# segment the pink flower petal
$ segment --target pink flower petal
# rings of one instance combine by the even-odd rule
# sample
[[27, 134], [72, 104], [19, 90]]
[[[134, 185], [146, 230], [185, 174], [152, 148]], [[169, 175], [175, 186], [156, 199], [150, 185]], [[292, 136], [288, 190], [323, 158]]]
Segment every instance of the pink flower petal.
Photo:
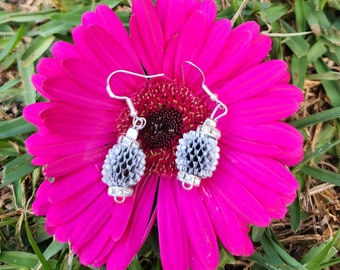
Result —
[[100, 172], [97, 167], [92, 166], [84, 167], [80, 170], [78, 170], [65, 176], [61, 177], [57, 177], [54, 181], [51, 187], [52, 191], [48, 196], [50, 203], [55, 203], [63, 201], [69, 199], [73, 199], [71, 198], [78, 195], [78, 194], [91, 189], [92, 185], [99, 181], [100, 177]]
[[72, 140], [70, 137], [62, 136], [55, 134], [48, 134], [50, 135], [37, 133], [29, 137], [26, 142], [26, 146], [29, 152], [30, 153], [35, 156], [53, 156], [57, 157], [79, 153], [89, 150], [97, 148], [102, 145], [106, 145], [112, 142], [112, 138], [110, 134], [106, 136], [89, 136]]
[[[100, 60], [101, 60], [103, 66], [106, 66], [109, 73], [103, 74], [105, 83], [107, 77], [112, 71], [119, 70], [123, 69], [141, 74], [145, 74], [136, 55], [132, 47], [131, 42], [125, 41], [129, 43], [127, 44], [122, 42], [119, 37], [111, 35], [97, 26], [88, 26], [85, 30], [85, 37], [86, 41]], [[145, 80], [135, 76], [129, 76], [125, 82], [128, 86], [133, 87], [145, 81]]]
[[288, 193], [284, 193], [280, 190], [275, 190], [275, 188], [269, 185], [265, 185], [260, 181], [258, 181], [256, 177], [251, 174], [247, 174], [242, 170], [235, 166], [229, 160], [225, 159], [223, 163], [224, 167], [227, 168], [228, 173], [236, 180], [248, 190], [264, 208], [267, 212], [271, 218], [282, 218], [285, 216], [287, 209], [287, 203], [283, 203], [283, 201], [287, 201], [292, 202], [296, 196], [295, 190], [293, 188], [293, 192]]
[[196, 64], [204, 71], [205, 71], [211, 67], [211, 65], [220, 59], [221, 55], [223, 52], [225, 46], [228, 41], [229, 35], [231, 32], [231, 25], [230, 21], [226, 19], [223, 19], [218, 21], [214, 24], [209, 27], [206, 39], [206, 41], [198, 59]]
[[251, 154], [265, 156], [269, 156], [271, 157], [279, 155], [282, 153], [282, 149], [275, 145], [268, 144], [250, 140], [246, 138], [239, 137], [232, 135], [231, 135], [226, 132], [227, 133], [222, 134], [227, 138], [224, 143], [225, 144], [220, 144], [221, 151], [227, 153], [231, 147], [236, 150]]
[[59, 60], [73, 58], [81, 58], [81, 56], [74, 45], [70, 43], [62, 41], [57, 41], [59, 42], [54, 43], [52, 47], [51, 48], [52, 55], [57, 59]]
[[148, 74], [162, 73], [162, 64], [164, 45], [164, 39], [162, 29], [156, 13], [152, 3], [152, 1], [146, 0], [135, 1], [137, 0], [133, 1], [132, 14], [130, 21], [130, 26], [131, 40], [134, 47], [142, 63]]
[[226, 132], [225, 136], [227, 137], [240, 138], [254, 142], [262, 143], [279, 147], [296, 148], [300, 148], [303, 142], [303, 138], [300, 132], [289, 124], [278, 122], [273, 123], [253, 125], [235, 124], [231, 126], [221, 126], [220, 128], [223, 133]]
[[[237, 181], [233, 176], [228, 173], [227, 168], [220, 166], [218, 170], [214, 174], [210, 180], [212, 185], [216, 186], [216, 191], [224, 200], [227, 205], [241, 218], [248, 223], [258, 226], [264, 227], [269, 225], [271, 220], [269, 214], [260, 202], [254, 196], [251, 191], [246, 188], [240, 183], [244, 179]], [[217, 196], [215, 192], [213, 196]]]
[[189, 245], [187, 233], [184, 227], [185, 225], [183, 221], [186, 217], [182, 216], [182, 212], [180, 210], [181, 206], [177, 201], [178, 199], [175, 191], [178, 187], [177, 178], [163, 177], [160, 182], [158, 193], [157, 207], [158, 227], [159, 237], [160, 253], [162, 264], [164, 269], [189, 269]]
[[[44, 81], [42, 86], [44, 90], [47, 94], [47, 98], [53, 101], [53, 100], [70, 104], [73, 106], [77, 106], [90, 109], [90, 108], [97, 109], [97, 108], [108, 109], [112, 108], [112, 102], [109, 98], [103, 99], [97, 98], [100, 96], [91, 90], [92, 89], [82, 87], [72, 81], [67, 79], [63, 76], [64, 77], [51, 77], [45, 80]], [[65, 89], [72, 89], [72, 91], [65, 91]], [[77, 100], [77, 103], [75, 104], [74, 100]]]
[[152, 213], [152, 208], [153, 204], [158, 180], [157, 176], [153, 177], [150, 177], [145, 180], [139, 192], [136, 191], [137, 198], [136, 199], [136, 204], [134, 208], [134, 212], [132, 213], [130, 222], [123, 236], [116, 244], [113, 248], [107, 259], [107, 269], [126, 269], [137, 252], [145, 240], [151, 228], [150, 224], [153, 224], [155, 216]]
[[46, 216], [46, 222], [53, 226], [61, 225], [71, 220], [76, 217], [77, 222], [82, 222], [80, 213], [95, 203], [98, 196], [103, 193], [106, 193], [107, 187], [104, 183], [103, 184], [98, 177], [98, 182], [94, 183], [91, 189], [86, 192], [82, 192], [75, 196], [53, 204]]
[[203, 0], [200, 4], [198, 10], [203, 12], [206, 16], [207, 18], [208, 24], [210, 24], [214, 23], [216, 19], [217, 9], [215, 1], [211, 0]]
[[[216, 191], [217, 187], [209, 184], [209, 180], [203, 182], [202, 194], [204, 197], [204, 201], [218, 237], [228, 251], [234, 255], [239, 256], [248, 256], [252, 254], [254, 250], [253, 246], [248, 236], [249, 227], [244, 222], [240, 220], [232, 209], [224, 202], [225, 200]], [[247, 230], [242, 229], [247, 227]]]
[[257, 65], [261, 63], [269, 53], [269, 52], [271, 48], [272, 42], [271, 38], [265, 35], [257, 35], [252, 41], [248, 49], [245, 53], [240, 60], [241, 65], [238, 66], [237, 71], [237, 72], [241, 73], [248, 69]]
[[106, 155], [110, 147], [106, 145], [105, 146], [96, 148], [90, 150], [86, 150], [82, 152], [61, 157], [55, 157], [53, 161], [48, 161], [49, 156], [43, 159], [47, 160], [44, 164], [48, 164], [44, 169], [44, 174], [48, 177], [58, 177], [67, 175], [76, 171], [86, 166], [91, 166], [95, 167], [99, 171], [101, 171], [101, 168]]
[[244, 24], [243, 24], [236, 28], [228, 35], [228, 39], [221, 53], [219, 58], [215, 60], [214, 65], [211, 65], [211, 67], [206, 73], [207, 85], [213, 88], [217, 87], [219, 81], [231, 78], [235, 76], [238, 71], [238, 67], [242, 65], [244, 61], [240, 61], [247, 52], [252, 41], [258, 34], [259, 30], [259, 25], [253, 22], [249, 22]]
[[[104, 111], [92, 110], [89, 114], [87, 109], [79, 109], [75, 107], [66, 106], [62, 104], [51, 103], [50, 107], [42, 112], [41, 115], [44, 121], [46, 127], [53, 133], [69, 136], [99, 136], [109, 134], [116, 133], [117, 117], [120, 113], [120, 110], [118, 109], [110, 111]], [[109, 119], [106, 121], [98, 121], [98, 119]]]
[[49, 102], [38, 102], [40, 103], [35, 103], [25, 107], [23, 111], [23, 117], [28, 121], [35, 125], [40, 129], [40, 128], [44, 128], [42, 119], [40, 118], [40, 114], [51, 106]]
[[[156, 11], [163, 30], [166, 43], [168, 43], [171, 38], [180, 32], [186, 20], [192, 12], [197, 9], [200, 3], [200, 0], [157, 0], [156, 3]], [[176, 16], [173, 15], [176, 14]]]
[[217, 91], [220, 96], [226, 103], [231, 104], [236, 102], [259, 94], [268, 88], [272, 86], [286, 73], [287, 67], [286, 63], [280, 60], [272, 60], [256, 66], [240, 74], [232, 80], [226, 82], [223, 87]]
[[[191, 16], [183, 27], [183, 29], [179, 35], [179, 39], [177, 49], [174, 56], [175, 60], [174, 64], [175, 72], [174, 77], [178, 80], [182, 80], [182, 65], [184, 61], [189, 61], [196, 62], [196, 60], [199, 56], [205, 42], [206, 37], [208, 28], [207, 16], [203, 12], [198, 11]], [[197, 25], [201, 25], [198, 30]]]
[[283, 165], [277, 161], [273, 159], [244, 154], [234, 151], [228, 151], [228, 159], [240, 170], [247, 174], [251, 174], [251, 176], [257, 179], [260, 183], [269, 187], [284, 194], [289, 194], [294, 193], [298, 188], [298, 184], [296, 180], [290, 171]]
[[37, 69], [38, 73], [46, 77], [53, 76], [60, 76], [64, 75], [64, 74], [61, 67], [61, 62], [59, 59], [51, 58], [44, 58], [40, 60], [37, 66]]
[[41, 216], [45, 216], [48, 212], [52, 205], [50, 201], [48, 200], [51, 188], [50, 190], [51, 183], [47, 180], [44, 180], [40, 186], [36, 194], [36, 198], [32, 205], [32, 209], [35, 214], [36, 215]]
[[178, 201], [182, 207], [183, 215], [187, 233], [189, 238], [190, 246], [193, 252], [201, 265], [203, 269], [216, 269], [219, 262], [219, 252], [215, 233], [206, 208], [202, 202], [202, 198], [199, 194], [199, 189], [193, 189], [188, 191], [181, 188], [177, 191]]
[[[95, 69], [97, 73], [102, 74], [109, 74], [110, 71], [105, 64], [102, 59], [98, 58], [98, 52], [96, 47], [94, 47], [92, 43], [88, 41], [86, 28], [82, 26], [78, 26], [73, 29], [72, 34], [72, 35], [75, 45], [74, 45], [77, 52], [80, 57], [79, 57], [83, 62], [87, 62], [92, 65], [94, 71]], [[67, 59], [69, 58], [64, 58]]]
[[229, 111], [227, 116], [223, 118], [219, 122], [220, 125], [227, 125], [231, 126], [235, 124], [235, 125], [246, 124], [258, 124], [272, 122], [276, 121], [280, 121], [296, 112], [299, 107], [299, 103], [295, 100], [283, 98], [271, 97], [267, 96], [257, 95], [256, 97], [244, 100], [237, 103], [232, 104], [228, 106]]
[[269, 88], [263, 92], [264, 95], [268, 95], [272, 97], [284, 97], [290, 99], [296, 100], [297, 102], [301, 102], [304, 100], [304, 96], [302, 90], [297, 87], [293, 85], [285, 84], [275, 84], [275, 85]]

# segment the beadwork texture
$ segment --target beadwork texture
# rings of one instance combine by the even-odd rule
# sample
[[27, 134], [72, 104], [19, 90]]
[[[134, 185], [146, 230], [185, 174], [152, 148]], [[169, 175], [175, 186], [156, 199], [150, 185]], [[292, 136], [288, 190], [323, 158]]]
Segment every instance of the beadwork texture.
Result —
[[217, 140], [193, 130], [189, 132], [184, 134], [182, 139], [179, 140], [179, 144], [177, 148], [176, 157], [176, 163], [179, 170], [202, 178], [211, 177], [213, 172], [215, 170], [218, 163], [219, 153], [219, 148], [217, 144]]
[[109, 186], [124, 187], [129, 187], [135, 185], [140, 179], [144, 172], [145, 168], [145, 155], [141, 149], [129, 147], [120, 144], [116, 144], [111, 148], [106, 156], [103, 167], [102, 172], [102, 181]]

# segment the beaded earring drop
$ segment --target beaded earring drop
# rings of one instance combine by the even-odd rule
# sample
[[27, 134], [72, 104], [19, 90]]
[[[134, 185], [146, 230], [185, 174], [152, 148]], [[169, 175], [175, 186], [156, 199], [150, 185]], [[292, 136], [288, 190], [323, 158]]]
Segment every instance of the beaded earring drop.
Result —
[[[218, 140], [221, 135], [220, 131], [216, 128], [217, 120], [226, 115], [228, 111], [227, 106], [218, 99], [217, 95], [211, 92], [209, 88], [205, 84], [205, 77], [203, 71], [193, 63], [189, 61], [186, 61], [182, 63], [189, 64], [198, 70], [201, 74], [203, 80], [202, 83], [202, 88], [212, 101], [216, 102], [216, 106], [211, 115], [211, 116], [204, 121], [203, 125], [199, 125], [196, 130], [191, 130], [183, 135], [179, 142], [176, 153], [176, 166], [179, 171], [177, 177], [182, 183], [183, 188], [190, 191], [194, 186], [199, 187], [202, 178], [211, 177], [217, 166], [219, 157], [219, 153]], [[218, 110], [222, 110], [222, 112], [217, 115]]]
[[138, 141], [137, 142], [138, 132], [146, 125], [146, 119], [142, 117], [139, 117], [137, 111], [134, 106], [131, 99], [125, 96], [118, 96], [113, 93], [110, 86], [110, 81], [113, 76], [118, 73], [123, 73], [148, 79], [162, 76], [165, 74], [159, 74], [148, 76], [124, 70], [117, 70], [108, 75], [106, 89], [110, 97], [116, 99], [125, 100], [130, 111], [130, 115], [132, 118], [132, 126], [127, 131], [125, 135], [121, 135], [118, 139], [118, 141], [107, 153], [102, 169], [102, 181], [108, 185], [108, 195], [114, 197], [115, 202], [119, 203], [123, 203], [126, 197], [132, 196], [134, 191], [133, 191], [132, 187], [138, 183], [144, 173], [146, 161], [145, 162], [146, 157], [142, 150]]

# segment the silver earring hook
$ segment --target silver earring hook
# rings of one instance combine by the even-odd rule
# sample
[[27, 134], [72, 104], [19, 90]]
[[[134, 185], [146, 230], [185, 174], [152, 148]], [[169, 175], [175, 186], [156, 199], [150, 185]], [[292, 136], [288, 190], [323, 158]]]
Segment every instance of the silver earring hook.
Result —
[[[213, 101], [217, 103], [217, 104], [212, 113], [210, 117], [212, 119], [215, 121], [223, 117], [228, 113], [228, 109], [226, 104], [219, 100], [217, 95], [212, 92], [211, 91], [205, 83], [205, 75], [204, 73], [197, 65], [190, 61], [183, 61], [182, 64], [182, 69], [183, 83], [184, 81], [184, 69], [183, 64], [185, 63], [190, 65], [197, 69], [200, 73], [202, 77], [202, 83], [201, 87], [210, 98]], [[224, 111], [217, 115], [218, 110], [221, 110]]]
[[119, 73], [122, 73], [139, 77], [147, 79], [150, 79], [164, 76], [164, 73], [149, 75], [141, 74], [126, 70], [116, 70], [109, 74], [107, 78], [106, 84], [106, 88], [108, 95], [112, 98], [118, 99], [121, 100], [125, 100], [128, 106], [130, 111], [130, 115], [133, 119], [133, 128], [140, 129], [144, 127], [146, 123], [146, 119], [142, 117], [138, 117], [138, 113], [133, 104], [131, 99], [129, 97], [125, 96], [119, 96], [113, 93], [112, 88], [111, 90], [110, 84], [111, 78], [115, 75]]

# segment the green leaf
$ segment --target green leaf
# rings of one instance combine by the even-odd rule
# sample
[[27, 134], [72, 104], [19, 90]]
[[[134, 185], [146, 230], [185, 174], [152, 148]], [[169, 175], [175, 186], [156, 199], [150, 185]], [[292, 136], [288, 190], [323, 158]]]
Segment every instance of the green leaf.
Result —
[[1, 52], [0, 57], [0, 62], [2, 62], [13, 50], [19, 42], [20, 42], [27, 32], [29, 28], [30, 27], [26, 24], [22, 24], [14, 36], [11, 37], [9, 42], [5, 49]]
[[338, 231], [334, 238], [326, 245], [324, 246], [326, 247], [321, 248], [321, 250], [307, 262], [307, 268], [310, 269], [320, 269], [320, 265], [322, 264], [324, 260], [327, 256], [331, 249], [334, 245], [337, 240], [338, 242], [338, 240], [340, 236], [340, 231]]
[[21, 60], [23, 61], [23, 66], [26, 67], [31, 64], [41, 56], [50, 46], [54, 40], [54, 36], [49, 36], [47, 37], [39, 37], [33, 40], [31, 44], [27, 49], [23, 55]]
[[302, 172], [311, 176], [324, 182], [325, 182], [336, 185], [336, 186], [340, 186], [340, 174], [332, 172], [333, 171], [326, 170], [319, 168], [314, 167], [305, 165], [307, 166], [305, 166], [301, 168], [301, 172]]
[[307, 70], [307, 56], [303, 56], [299, 58], [298, 58], [294, 55], [293, 54], [291, 66], [290, 67], [292, 76], [292, 80], [293, 84], [297, 86], [301, 89], [303, 89]]
[[138, 259], [138, 256], [135, 256], [135, 257], [131, 263], [128, 268], [128, 270], [143, 270], [141, 265]]
[[[321, 80], [322, 84], [331, 102], [334, 107], [340, 107], [340, 86], [339, 81], [337, 81]], [[317, 73], [321, 74], [330, 71], [329, 67], [324, 63], [322, 59], [318, 59], [312, 63], [314, 64]]]
[[26, 233], [28, 237], [28, 239], [34, 251], [39, 259], [45, 270], [53, 270], [52, 266], [49, 264], [43, 255], [33, 237], [29, 227], [26, 213], [25, 211], [25, 225]]
[[297, 196], [293, 203], [288, 207], [290, 219], [291, 228], [295, 233], [298, 229], [300, 224], [301, 218], [300, 201], [298, 196]]
[[13, 120], [9, 120], [0, 122], [0, 139], [5, 138], [7, 138], [35, 131], [36, 130], [35, 126], [34, 126], [21, 117], [19, 117]]
[[20, 79], [13, 79], [9, 81], [4, 84], [0, 87], [0, 92], [3, 92], [13, 87], [19, 83], [20, 81]]
[[[298, 58], [300, 58], [306, 55], [309, 48], [309, 43], [304, 39], [302, 35], [300, 36], [301, 35], [297, 36], [292, 36], [285, 39], [282, 42], [286, 44], [292, 51], [296, 56]], [[287, 33], [296, 33], [296, 32], [290, 25], [283, 21], [283, 26]]]
[[49, 19], [52, 14], [57, 12], [57, 10], [53, 9], [49, 10], [45, 10], [34, 12], [25, 13], [23, 12], [7, 12], [0, 14], [0, 24], [11, 22], [23, 23], [26, 22], [33, 22], [35, 23]]
[[308, 63], [316, 61], [317, 59], [327, 52], [327, 49], [325, 45], [325, 41], [321, 38], [319, 38], [310, 48], [307, 54], [307, 61]]
[[297, 30], [300, 32], [305, 32], [306, 30], [305, 10], [305, 1], [303, 0], [296, 0], [294, 1], [295, 13], [294, 11], [297, 28]]
[[274, 5], [270, 7], [261, 11], [260, 12], [261, 16], [268, 22], [271, 23], [277, 20], [286, 14], [290, 7], [288, 6], [290, 5]]
[[49, 259], [53, 256], [55, 255], [62, 250], [68, 247], [68, 244], [66, 243], [61, 243], [55, 240], [51, 242], [51, 243], [46, 249], [43, 254], [44, 258]]
[[340, 117], [340, 107], [336, 107], [338, 108], [333, 108], [328, 110], [313, 114], [304, 118], [290, 122], [292, 125], [299, 129], [322, 122], [332, 120]]
[[339, 72], [329, 71], [330, 72], [326, 72], [314, 74], [310, 74], [306, 76], [307, 79], [314, 80], [340, 80], [340, 74]]
[[235, 258], [229, 252], [224, 249], [226, 248], [221, 247], [220, 250], [220, 261], [219, 265], [217, 269], [220, 270], [226, 269], [225, 268], [226, 263], [235, 264]]
[[5, 185], [18, 181], [24, 176], [33, 171], [36, 167], [31, 164], [32, 157], [28, 154], [24, 154], [11, 161], [4, 166], [4, 175], [2, 180], [2, 184]]
[[16, 156], [18, 155], [18, 151], [16, 149], [13, 144], [6, 140], [0, 140], [0, 158], [3, 157]]
[[272, 242], [266, 233], [264, 233], [262, 238], [260, 240], [262, 246], [270, 262], [273, 266], [277, 266], [283, 265], [284, 262], [283, 261], [279, 255], [275, 250], [272, 244]]
[[11, 266], [23, 267], [30, 268], [34, 268], [39, 262], [38, 258], [33, 254], [25, 252], [15, 251], [1, 251], [0, 256], [0, 261], [1, 261], [10, 265]]
[[[267, 256], [263, 256], [258, 252], [254, 252], [252, 256], [251, 257], [252, 260], [258, 264], [266, 268], [263, 269], [274, 270], [278, 270], [277, 266], [272, 265], [269, 260]], [[261, 270], [264, 268], [260, 268]]]
[[36, 102], [36, 91], [31, 82], [31, 78], [34, 72], [34, 67], [32, 63], [26, 66], [23, 66], [23, 64], [21, 60], [19, 58], [18, 63], [18, 67], [19, 71], [24, 87], [23, 95], [24, 97], [25, 104], [28, 105]]
[[[311, 248], [301, 261], [301, 263], [307, 263], [310, 261], [312, 261], [315, 256], [324, 251], [322, 250], [328, 247], [327, 246], [331, 240], [329, 239], [327, 240], [319, 245], [320, 246], [315, 246]], [[333, 247], [331, 247], [326, 255], [323, 260], [323, 262], [329, 261], [337, 252], [337, 249]]]
[[252, 226], [251, 235], [251, 237], [254, 242], [258, 242], [262, 238], [265, 231], [265, 229], [263, 228], [258, 227], [254, 226]]
[[327, 0], [328, 4], [333, 8], [339, 10], [340, 10], [340, 2], [337, 0]]
[[318, 148], [311, 154], [305, 157], [302, 162], [295, 167], [292, 171], [294, 174], [300, 170], [306, 165], [313, 159], [319, 156], [323, 155], [330, 149], [340, 143], [340, 139], [335, 141], [328, 142], [322, 146]]
[[50, 21], [40, 26], [41, 36], [46, 37], [48, 37], [55, 34], [62, 34], [68, 31], [72, 28], [72, 25], [67, 23], [62, 23], [58, 21]]

